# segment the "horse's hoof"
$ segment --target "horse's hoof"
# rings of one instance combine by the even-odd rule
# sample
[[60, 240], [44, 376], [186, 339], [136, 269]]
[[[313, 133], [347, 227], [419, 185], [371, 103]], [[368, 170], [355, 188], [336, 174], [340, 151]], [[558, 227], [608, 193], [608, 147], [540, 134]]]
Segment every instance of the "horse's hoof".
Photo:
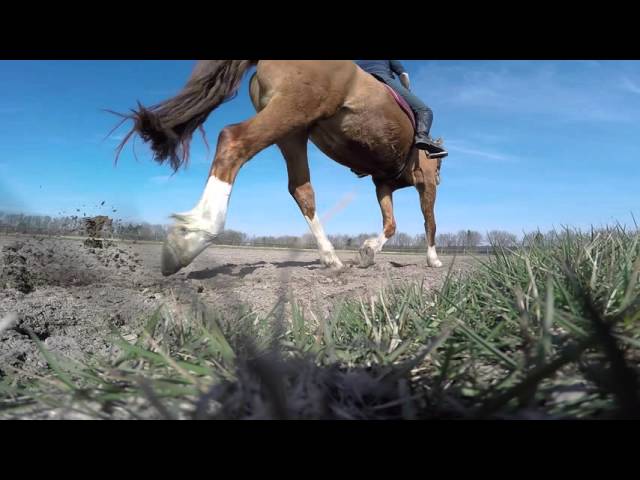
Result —
[[345, 271], [346, 269], [345, 265], [341, 262], [337, 263], [336, 263], [329, 265], [330, 270], [335, 273], [339, 273]]
[[434, 246], [429, 246], [427, 250], [427, 266], [435, 268], [439, 268], [443, 266], [442, 262], [440, 261], [436, 252], [436, 247]]
[[163, 276], [169, 276], [174, 274], [178, 272], [182, 267], [180, 261], [173, 248], [169, 244], [165, 242], [163, 246], [162, 252], [161, 263], [161, 271]]
[[368, 246], [365, 246], [359, 250], [360, 262], [360, 267], [364, 268], [368, 268], [374, 264], [375, 254], [374, 249]]
[[321, 263], [326, 267], [332, 270], [336, 270], [338, 271], [343, 269], [345, 267], [341, 261], [333, 251], [329, 252], [321, 252], [320, 257]]
[[435, 268], [439, 268], [443, 266], [442, 262], [438, 259], [432, 260], [427, 259], [427, 265], [430, 267]]

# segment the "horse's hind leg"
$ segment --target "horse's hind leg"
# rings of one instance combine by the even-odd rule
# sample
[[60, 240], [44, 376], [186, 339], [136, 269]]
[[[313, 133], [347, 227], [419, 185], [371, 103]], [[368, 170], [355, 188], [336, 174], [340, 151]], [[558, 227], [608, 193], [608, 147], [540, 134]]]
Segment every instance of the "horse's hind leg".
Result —
[[277, 101], [274, 97], [256, 116], [245, 122], [225, 127], [220, 133], [215, 156], [202, 198], [193, 210], [184, 214], [175, 215], [177, 222], [168, 235], [163, 249], [162, 262], [162, 274], [171, 275], [192, 262], [194, 258], [210, 245], [214, 237], [220, 233], [224, 227], [229, 199], [235, 179], [241, 167], [260, 151], [293, 133], [305, 128], [308, 122], [313, 120], [313, 113], [292, 107], [291, 99], [282, 98]]
[[286, 161], [289, 180], [288, 187], [290, 193], [296, 201], [316, 240], [322, 263], [328, 267], [337, 268], [342, 268], [343, 264], [337, 256], [331, 243], [325, 234], [316, 211], [314, 190], [311, 185], [307, 154], [307, 146], [308, 138], [306, 133], [296, 133], [277, 143]]
[[383, 231], [379, 236], [366, 240], [360, 250], [360, 267], [368, 267], [374, 264], [375, 254], [381, 251], [384, 245], [395, 233], [396, 229], [396, 225], [393, 213], [393, 206], [392, 197], [393, 189], [386, 183], [376, 183], [376, 193], [381, 210], [383, 221]]
[[421, 154], [420, 157], [418, 170], [414, 172], [416, 177], [416, 188], [419, 194], [421, 207], [425, 220], [425, 230], [427, 245], [427, 264], [431, 267], [441, 267], [442, 263], [437, 256], [435, 243], [436, 231], [435, 212], [434, 214], [435, 206], [436, 192], [438, 180], [438, 161], [435, 159], [431, 159]]

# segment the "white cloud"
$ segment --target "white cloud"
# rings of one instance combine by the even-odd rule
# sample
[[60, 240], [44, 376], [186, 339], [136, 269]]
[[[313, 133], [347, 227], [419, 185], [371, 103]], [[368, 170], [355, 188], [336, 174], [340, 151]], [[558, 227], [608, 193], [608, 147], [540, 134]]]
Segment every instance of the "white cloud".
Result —
[[514, 161], [515, 157], [498, 153], [476, 149], [463, 147], [464, 146], [458, 146], [449, 142], [448, 150], [452, 152], [457, 152], [469, 155], [486, 158], [486, 159], [500, 161]]
[[513, 155], [491, 149], [486, 149], [482, 147], [482, 142], [475, 141], [473, 142], [465, 140], [450, 140], [445, 143], [447, 150], [452, 153], [458, 153], [483, 158], [487, 160], [501, 162], [516, 162], [520, 160], [519, 158]]

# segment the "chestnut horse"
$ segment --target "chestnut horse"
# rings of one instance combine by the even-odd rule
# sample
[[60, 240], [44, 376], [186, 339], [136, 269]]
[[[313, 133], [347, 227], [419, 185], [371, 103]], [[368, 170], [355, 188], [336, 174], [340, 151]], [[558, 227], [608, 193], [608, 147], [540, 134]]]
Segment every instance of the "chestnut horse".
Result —
[[328, 157], [362, 175], [372, 176], [382, 214], [383, 228], [379, 236], [366, 240], [360, 251], [361, 264], [367, 267], [397, 229], [393, 213], [392, 193], [397, 189], [412, 186], [417, 189], [424, 218], [427, 243], [427, 264], [432, 267], [442, 266], [435, 249], [436, 227], [434, 209], [440, 162], [414, 147], [414, 130], [411, 122], [380, 81], [362, 70], [353, 61], [225, 60], [203, 60], [198, 62], [185, 87], [175, 97], [148, 108], [141, 106], [123, 118], [134, 120], [134, 125], [119, 147], [118, 154], [131, 136], [136, 133], [151, 146], [155, 160], [161, 164], [168, 161], [175, 171], [188, 161], [190, 141], [195, 130], [201, 127], [211, 112], [225, 101], [235, 96], [244, 75], [255, 65], [257, 70], [250, 81], [250, 97], [258, 114], [244, 122], [227, 126], [220, 132], [215, 155], [201, 200], [190, 212], [173, 215], [175, 222], [168, 235], [162, 251], [162, 274], [171, 275], [192, 262], [224, 228], [228, 203], [234, 182], [241, 167], [259, 152], [275, 143], [281, 149], [288, 171], [288, 187], [316, 239], [322, 264], [340, 269], [343, 265], [326, 235], [317, 215], [307, 156], [307, 141], [311, 141]]

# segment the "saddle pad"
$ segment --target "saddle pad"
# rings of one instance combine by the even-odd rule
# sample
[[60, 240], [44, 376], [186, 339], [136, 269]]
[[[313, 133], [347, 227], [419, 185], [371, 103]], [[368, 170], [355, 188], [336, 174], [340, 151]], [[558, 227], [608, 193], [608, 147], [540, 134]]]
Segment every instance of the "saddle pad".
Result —
[[416, 128], [416, 120], [413, 111], [406, 101], [390, 86], [385, 83], [383, 84], [396, 102], [406, 114], [410, 120], [415, 131]]

